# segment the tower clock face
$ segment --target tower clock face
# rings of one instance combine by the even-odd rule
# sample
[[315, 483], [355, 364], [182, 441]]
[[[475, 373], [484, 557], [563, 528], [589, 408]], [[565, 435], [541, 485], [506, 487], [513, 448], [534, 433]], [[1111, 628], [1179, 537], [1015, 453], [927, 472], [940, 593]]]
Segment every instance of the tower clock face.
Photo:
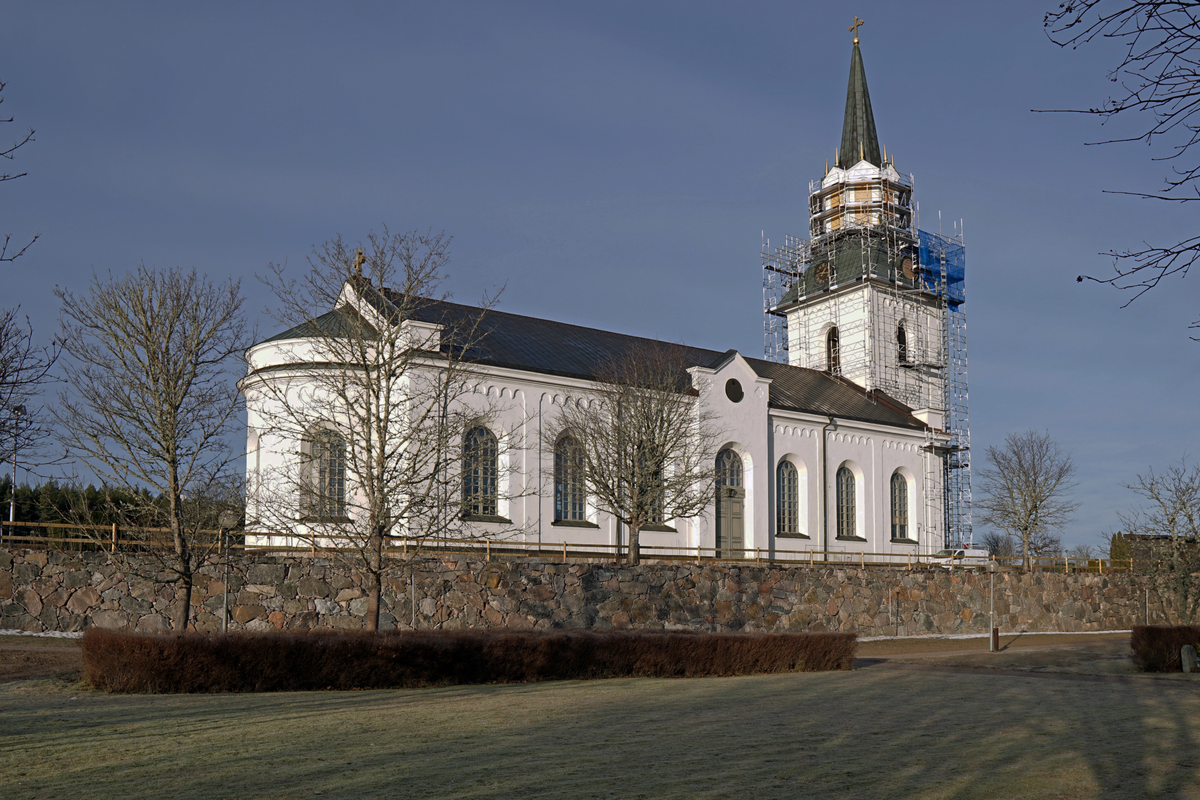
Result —
[[829, 267], [828, 263], [821, 263], [816, 267], [815, 278], [818, 284], [824, 284], [828, 283], [830, 278], [829, 271]]
[[909, 257], [905, 257], [901, 263], [901, 271], [904, 277], [909, 280], [913, 280], [914, 276], [913, 260]]

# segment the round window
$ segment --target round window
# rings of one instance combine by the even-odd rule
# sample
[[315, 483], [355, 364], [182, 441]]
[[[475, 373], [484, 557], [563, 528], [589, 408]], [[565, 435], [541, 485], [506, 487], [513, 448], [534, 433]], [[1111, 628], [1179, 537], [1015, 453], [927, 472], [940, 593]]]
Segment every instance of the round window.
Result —
[[743, 399], [744, 395], [740, 382], [735, 379], [729, 379], [725, 385], [725, 392], [728, 398], [735, 403], [739, 402]]

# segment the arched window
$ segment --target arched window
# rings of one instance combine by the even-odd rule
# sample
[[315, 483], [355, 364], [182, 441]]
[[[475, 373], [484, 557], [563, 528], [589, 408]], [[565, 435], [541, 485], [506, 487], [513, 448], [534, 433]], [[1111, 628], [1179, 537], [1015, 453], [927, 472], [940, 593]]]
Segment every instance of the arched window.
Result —
[[586, 501], [583, 454], [577, 442], [568, 436], [563, 436], [557, 442], [555, 448], [555, 521], [565, 521], [582, 522], [586, 520]]
[[470, 430], [464, 438], [463, 463], [463, 495], [464, 513], [468, 516], [497, 516], [497, 502], [498, 446], [496, 436], [485, 427], [477, 427]]
[[653, 525], [665, 525], [664, 510], [665, 488], [661, 461], [653, 464], [643, 451], [639, 451], [638, 460], [639, 466], [638, 473], [633, 477], [637, 487], [639, 501], [638, 505], [645, 511], [645, 518]]
[[320, 520], [345, 517], [346, 456], [344, 439], [339, 433], [329, 430], [318, 430], [311, 433], [301, 444], [305, 460], [301, 482], [300, 508], [302, 517]]
[[837, 538], [854, 538], [857, 534], [857, 528], [855, 488], [855, 476], [849, 468], [841, 466], [836, 473], [836, 488]]
[[718, 455], [716, 461], [716, 477], [718, 486], [736, 488], [740, 488], [742, 484], [742, 462], [740, 457], [730, 449], [724, 449]]
[[908, 360], [908, 351], [906, 331], [902, 322], [897, 328], [896, 333], [896, 337], [898, 360], [899, 364], [905, 364]]
[[776, 534], [785, 536], [799, 534], [799, 480], [797, 468], [790, 462], [785, 460], [780, 462], [777, 468], [777, 511]]
[[831, 327], [828, 332], [826, 344], [827, 346], [827, 372], [833, 375], [840, 375], [840, 341], [837, 327]]
[[895, 472], [891, 477], [890, 485], [891, 505], [891, 539], [908, 539], [908, 482], [900, 472]]

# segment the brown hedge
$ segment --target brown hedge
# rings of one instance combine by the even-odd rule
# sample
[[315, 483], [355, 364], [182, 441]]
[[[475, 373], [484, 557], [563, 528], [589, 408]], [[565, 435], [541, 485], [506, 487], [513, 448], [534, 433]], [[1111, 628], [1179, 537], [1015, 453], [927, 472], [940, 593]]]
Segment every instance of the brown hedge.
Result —
[[1200, 648], [1200, 626], [1133, 626], [1130, 642], [1134, 664], [1142, 671], [1151, 672], [1164, 672], [1179, 671], [1182, 667], [1180, 653], [1182, 646], [1189, 644]]
[[145, 635], [88, 628], [82, 642], [85, 678], [97, 689], [120, 692], [249, 692], [391, 688], [624, 677], [689, 677], [851, 669], [856, 649], [855, 633], [718, 634], [683, 632], [607, 631], [522, 632], [502, 630], [386, 632], [326, 632]]

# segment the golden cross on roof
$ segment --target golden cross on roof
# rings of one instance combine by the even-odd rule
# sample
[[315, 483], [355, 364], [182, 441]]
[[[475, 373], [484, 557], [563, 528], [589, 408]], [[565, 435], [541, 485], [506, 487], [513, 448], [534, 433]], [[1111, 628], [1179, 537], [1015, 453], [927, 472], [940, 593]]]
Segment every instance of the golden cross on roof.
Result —
[[854, 35], [853, 43], [857, 45], [859, 41], [857, 30], [864, 22], [855, 15], [854, 22], [849, 29]]

